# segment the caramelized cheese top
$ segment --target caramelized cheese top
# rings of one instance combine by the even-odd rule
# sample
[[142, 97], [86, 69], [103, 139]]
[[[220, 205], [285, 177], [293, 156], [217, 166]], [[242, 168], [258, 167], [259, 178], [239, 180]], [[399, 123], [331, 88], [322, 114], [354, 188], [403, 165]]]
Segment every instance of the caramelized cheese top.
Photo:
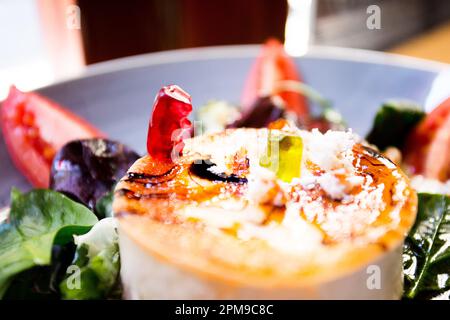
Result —
[[388, 240], [389, 233], [402, 228], [402, 211], [411, 197], [415, 197], [406, 177], [393, 163], [375, 151], [359, 143], [358, 138], [350, 132], [329, 132], [325, 134], [295, 130], [288, 133], [300, 136], [303, 142], [303, 155], [301, 161], [301, 175], [288, 182], [280, 180], [274, 172], [260, 165], [260, 159], [267, 151], [268, 129], [231, 129], [220, 133], [202, 136], [187, 140], [183, 156], [172, 164], [159, 163], [147, 155], [136, 162], [116, 187], [113, 209], [117, 216], [136, 215], [166, 224], [185, 224], [213, 233], [221, 233], [241, 240], [260, 239], [273, 249], [300, 256], [319, 247], [343, 244], [360, 245], [377, 242], [382, 248]]

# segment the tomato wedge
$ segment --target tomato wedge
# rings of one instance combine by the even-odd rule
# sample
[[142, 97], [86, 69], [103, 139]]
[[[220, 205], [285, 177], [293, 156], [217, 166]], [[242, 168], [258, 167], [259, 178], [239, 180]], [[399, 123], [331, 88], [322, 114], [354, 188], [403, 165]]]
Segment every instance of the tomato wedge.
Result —
[[283, 46], [277, 39], [269, 39], [263, 46], [260, 54], [253, 65], [247, 78], [241, 98], [241, 104], [243, 109], [243, 113], [247, 113], [251, 108], [258, 97], [267, 96], [278, 94], [284, 101], [287, 109], [296, 113], [300, 121], [309, 115], [307, 100], [303, 95], [295, 92], [279, 92], [278, 85], [280, 81], [288, 80], [301, 81], [301, 78], [293, 60], [284, 50]]
[[404, 151], [404, 161], [409, 170], [414, 174], [421, 174], [428, 178], [444, 181], [450, 179], [450, 98], [448, 98], [423, 119], [412, 132], [408, 138]]
[[24, 93], [12, 86], [6, 99], [2, 104], [0, 112], [0, 120], [4, 139], [10, 155], [15, 165], [34, 187], [48, 188], [49, 184], [50, 167], [55, 154], [63, 145], [72, 140], [96, 137], [104, 137], [104, 134], [84, 120], [55, 103], [35, 93]]

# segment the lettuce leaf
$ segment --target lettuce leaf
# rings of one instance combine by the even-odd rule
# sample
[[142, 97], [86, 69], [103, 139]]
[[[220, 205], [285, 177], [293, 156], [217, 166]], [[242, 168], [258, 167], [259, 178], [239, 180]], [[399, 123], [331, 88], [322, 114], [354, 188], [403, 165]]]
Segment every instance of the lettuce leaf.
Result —
[[366, 138], [368, 142], [377, 146], [380, 150], [384, 150], [390, 146], [402, 149], [407, 137], [411, 131], [420, 121], [426, 115], [417, 104], [407, 101], [391, 101], [382, 105], [375, 117], [372, 129]]
[[[60, 289], [63, 299], [72, 299], [76, 300], [89, 299], [120, 298], [119, 276], [120, 264], [117, 228], [115, 218], [106, 218], [101, 220], [86, 234], [75, 238], [77, 249], [75, 258], [71, 267], [73, 272], [68, 272], [68, 276], [61, 282]], [[77, 266], [74, 270], [73, 266]]]
[[50, 265], [42, 266], [35, 266], [16, 275], [11, 282], [2, 298], [6, 300], [56, 300], [60, 299], [59, 284], [66, 275], [66, 270], [72, 262], [75, 252], [75, 244], [71, 242], [64, 245], [54, 245], [52, 249], [52, 257]]
[[404, 290], [404, 297], [408, 299], [416, 298], [423, 299], [449, 299], [450, 289], [450, 197], [445, 195], [420, 193], [417, 219], [405, 242], [403, 254], [405, 283]]
[[63, 245], [73, 240], [73, 234], [82, 234], [86, 232], [98, 221], [96, 217], [90, 210], [55, 191], [39, 189], [24, 194], [13, 188], [11, 195], [11, 206], [8, 221], [0, 225], [0, 298], [4, 294], [15, 276], [21, 272], [36, 266], [45, 266], [51, 263], [53, 245]]
[[103, 219], [103, 218], [108, 217], [112, 217], [113, 214], [112, 209], [112, 205], [114, 192], [112, 191], [102, 197], [96, 202], [95, 209], [96, 214]]
[[128, 169], [139, 157], [139, 155], [126, 146], [118, 142], [107, 139], [95, 138], [70, 141], [58, 151], [53, 160], [50, 176], [50, 188], [56, 191], [66, 194], [71, 198], [83, 204], [96, 213], [99, 219], [105, 218], [96, 211], [96, 204], [101, 198], [110, 193], [114, 186], [126, 173]]

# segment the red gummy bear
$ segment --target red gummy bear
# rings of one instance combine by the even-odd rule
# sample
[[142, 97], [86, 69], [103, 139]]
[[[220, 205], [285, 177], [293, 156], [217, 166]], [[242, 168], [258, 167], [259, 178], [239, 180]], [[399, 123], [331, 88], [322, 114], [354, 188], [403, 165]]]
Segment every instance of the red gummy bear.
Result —
[[179, 155], [184, 147], [183, 138], [190, 135], [191, 123], [187, 118], [192, 110], [191, 98], [189, 94], [176, 85], [169, 85], [161, 88], [155, 99], [153, 110], [149, 125], [147, 144], [147, 149], [149, 154], [153, 159], [165, 162], [173, 162], [173, 157]]

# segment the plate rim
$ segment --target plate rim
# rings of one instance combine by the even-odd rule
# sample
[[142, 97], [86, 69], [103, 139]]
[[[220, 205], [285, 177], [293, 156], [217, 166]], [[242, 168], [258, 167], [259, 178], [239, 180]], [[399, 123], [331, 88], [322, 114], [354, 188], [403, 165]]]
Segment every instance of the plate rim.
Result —
[[[239, 58], [252, 58], [256, 57], [262, 45], [249, 44], [251, 45], [232, 45], [200, 47], [171, 50], [147, 53], [114, 59], [85, 66], [83, 69], [76, 73], [60, 79], [52, 83], [37, 87], [33, 89], [38, 91], [86, 78], [117, 72], [141, 68], [156, 65], [161, 65], [182, 62], [215, 60]], [[331, 46], [313, 45], [304, 56], [308, 58], [313, 58], [357, 62], [401, 67], [405, 68], [431, 72], [437, 74], [446, 69], [450, 69], [450, 64], [442, 62], [413, 57], [387, 52], [353, 48]], [[303, 56], [294, 56], [295, 59], [301, 59]]]
[[[154, 65], [160, 65], [170, 63], [195, 61], [204, 60], [211, 60], [256, 57], [262, 45], [226, 45], [224, 46], [215, 46], [190, 48], [162, 51], [142, 54], [119, 58], [93, 64], [85, 67], [81, 74], [82, 77], [99, 75], [106, 73], [125, 70]], [[371, 63], [376, 64], [398, 66], [413, 69], [435, 72], [439, 72], [450, 67], [447, 63], [402, 55], [388, 52], [343, 47], [315, 45], [310, 47], [304, 56], [308, 58], [314, 58]], [[302, 56], [294, 56], [295, 59], [301, 59]]]

